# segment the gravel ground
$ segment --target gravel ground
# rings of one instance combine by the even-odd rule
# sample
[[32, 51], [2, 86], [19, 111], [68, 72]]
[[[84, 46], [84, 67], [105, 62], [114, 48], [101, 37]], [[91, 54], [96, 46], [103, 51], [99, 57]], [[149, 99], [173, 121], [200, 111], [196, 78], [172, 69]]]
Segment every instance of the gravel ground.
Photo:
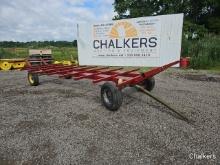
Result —
[[[76, 81], [44, 76], [40, 77], [41, 85], [34, 87], [29, 86], [27, 80], [25, 71], [0, 72], [0, 164], [94, 164], [190, 164], [220, 164], [220, 133], [219, 129], [220, 121], [220, 75], [211, 75], [204, 72], [195, 72], [173, 69], [155, 76], [156, 86], [152, 93], [159, 96], [178, 109], [177, 110], [195, 122], [193, 125], [189, 124], [175, 117], [168, 109], [149, 97], [137, 91], [133, 88], [128, 88], [123, 91], [124, 99], [122, 107], [116, 112], [107, 111], [101, 104], [100, 99], [100, 87], [86, 80]], [[206, 155], [207, 157], [200, 159], [202, 154]]]

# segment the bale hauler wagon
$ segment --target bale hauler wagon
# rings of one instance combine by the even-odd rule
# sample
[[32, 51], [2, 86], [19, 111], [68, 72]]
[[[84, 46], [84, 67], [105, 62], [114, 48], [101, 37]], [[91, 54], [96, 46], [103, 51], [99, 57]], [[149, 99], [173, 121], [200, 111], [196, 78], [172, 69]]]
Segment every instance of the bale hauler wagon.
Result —
[[35, 86], [39, 85], [39, 75], [57, 75], [61, 78], [72, 79], [76, 80], [87, 79], [91, 79], [93, 83], [97, 83], [104, 82], [101, 88], [101, 100], [104, 106], [108, 109], [114, 111], [119, 109], [121, 105], [123, 100], [122, 89], [123, 89], [129, 86], [131, 87], [134, 86], [139, 85], [146, 89], [146, 90], [151, 91], [154, 87], [155, 83], [154, 76], [170, 67], [179, 63], [179, 61], [175, 61], [166, 65], [159, 67], [157, 67], [143, 73], [138, 72], [140, 68], [125, 70], [120, 67], [111, 67], [89, 66], [76, 66], [78, 65], [67, 66], [60, 64], [50, 64], [41, 59], [40, 65], [31, 65], [31, 61], [26, 68], [28, 72], [28, 81], [31, 86]]

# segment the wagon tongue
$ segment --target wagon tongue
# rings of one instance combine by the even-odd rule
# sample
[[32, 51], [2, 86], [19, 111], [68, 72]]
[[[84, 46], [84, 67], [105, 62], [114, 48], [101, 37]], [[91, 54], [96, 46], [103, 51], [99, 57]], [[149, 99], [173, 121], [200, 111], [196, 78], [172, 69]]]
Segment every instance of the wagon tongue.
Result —
[[135, 85], [136, 88], [140, 91], [149, 96], [160, 103], [165, 106], [175, 114], [177, 118], [178, 118], [190, 124], [192, 124], [195, 122], [189, 119], [185, 116], [179, 112], [173, 107], [166, 102], [160, 98], [156, 96], [142, 87], [138, 85]]
[[162, 66], [163, 67], [158, 67], [154, 68], [151, 70], [144, 73], [143, 74], [144, 77], [147, 78], [152, 77], [157, 74], [165, 70], [174, 65], [178, 64], [180, 61], [178, 60], [179, 61], [175, 61], [166, 65]]

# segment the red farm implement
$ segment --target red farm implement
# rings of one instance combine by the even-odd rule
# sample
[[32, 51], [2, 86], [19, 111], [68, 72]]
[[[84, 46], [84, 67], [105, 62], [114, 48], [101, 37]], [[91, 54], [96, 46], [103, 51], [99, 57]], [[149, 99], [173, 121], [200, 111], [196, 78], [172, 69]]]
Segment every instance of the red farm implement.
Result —
[[146, 72], [142, 73], [138, 72], [140, 68], [134, 69], [126, 70], [120, 67], [115, 67], [81, 66], [74, 65], [70, 66], [66, 66], [62, 64], [54, 64], [48, 63], [43, 59], [41, 57], [39, 65], [32, 65], [33, 59], [29, 60], [29, 65], [25, 68], [28, 72], [28, 80], [31, 86], [37, 86], [39, 83], [39, 75], [57, 75], [61, 78], [72, 79], [76, 80], [87, 79], [91, 79], [93, 83], [103, 83], [101, 90], [101, 100], [104, 106], [108, 109], [113, 111], [118, 109], [121, 105], [123, 100], [122, 89], [128, 87], [139, 85], [146, 89], [146, 90], [151, 91], [154, 87], [155, 81], [153, 76], [165, 70], [170, 67], [179, 63], [179, 61], [176, 61], [163, 66], [154, 68]]

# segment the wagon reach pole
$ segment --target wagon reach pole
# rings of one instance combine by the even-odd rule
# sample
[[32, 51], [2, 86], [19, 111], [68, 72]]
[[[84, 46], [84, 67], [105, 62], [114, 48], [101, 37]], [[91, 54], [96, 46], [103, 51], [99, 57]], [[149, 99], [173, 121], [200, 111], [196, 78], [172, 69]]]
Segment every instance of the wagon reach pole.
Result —
[[133, 86], [140, 91], [154, 99], [162, 104], [168, 108], [177, 115], [178, 115], [178, 117], [182, 120], [183, 120], [188, 123], [191, 124], [192, 124], [192, 121], [190, 120], [182, 114], [176, 110], [170, 105], [164, 101], [160, 98], [159, 98], [151, 93], [151, 92], [148, 91], [142, 87], [138, 85]]

